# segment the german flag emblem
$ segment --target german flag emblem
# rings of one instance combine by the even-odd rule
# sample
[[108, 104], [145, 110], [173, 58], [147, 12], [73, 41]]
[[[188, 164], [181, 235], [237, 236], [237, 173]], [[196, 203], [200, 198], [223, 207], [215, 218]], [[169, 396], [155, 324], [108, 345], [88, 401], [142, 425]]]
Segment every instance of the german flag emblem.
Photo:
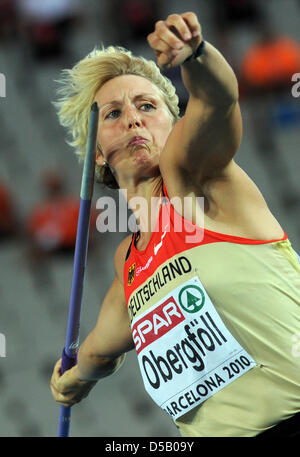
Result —
[[128, 285], [129, 287], [132, 283], [134, 279], [135, 273], [135, 263], [134, 263], [129, 267], [128, 276]]

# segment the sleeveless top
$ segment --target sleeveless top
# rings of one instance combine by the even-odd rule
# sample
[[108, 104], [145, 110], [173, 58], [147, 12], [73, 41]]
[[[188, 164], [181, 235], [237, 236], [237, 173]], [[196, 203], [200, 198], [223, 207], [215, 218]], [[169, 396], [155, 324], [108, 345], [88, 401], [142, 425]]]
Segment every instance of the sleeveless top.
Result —
[[200, 228], [177, 213], [169, 200], [166, 188], [163, 182], [163, 196], [157, 222], [146, 249], [139, 251], [136, 247], [137, 233], [133, 234], [132, 241], [127, 253], [124, 269], [124, 287], [133, 338], [145, 387], [155, 402], [172, 417], [183, 436], [255, 436], [300, 411], [300, 265], [286, 233], [281, 239], [263, 241], [223, 234]]

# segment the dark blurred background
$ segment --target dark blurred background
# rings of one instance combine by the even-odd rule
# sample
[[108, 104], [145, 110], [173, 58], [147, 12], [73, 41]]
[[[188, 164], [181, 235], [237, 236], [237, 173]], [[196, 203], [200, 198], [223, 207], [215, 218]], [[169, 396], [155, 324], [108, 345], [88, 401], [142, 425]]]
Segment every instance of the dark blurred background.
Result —
[[[58, 407], [52, 399], [49, 386], [53, 365], [60, 356], [64, 344], [73, 264], [73, 255], [82, 169], [66, 141], [65, 131], [60, 127], [52, 103], [61, 69], [72, 66], [100, 43], [126, 46], [136, 54], [155, 59], [145, 37], [152, 31], [155, 21], [175, 12], [195, 11], [202, 25], [204, 37], [221, 51], [235, 70], [240, 82], [241, 105], [244, 123], [244, 136], [236, 160], [254, 180], [262, 192], [273, 213], [287, 233], [296, 251], [300, 253], [300, 161], [299, 152], [300, 100], [296, 89], [291, 89], [300, 78], [300, 0], [184, 0], [17, 0], [0, 0], [0, 126], [0, 332], [7, 345], [0, 350], [0, 436], [56, 436]], [[86, 400], [72, 409], [71, 436], [179, 436], [171, 420], [156, 406], [144, 391], [133, 351], [119, 373], [101, 381]], [[94, 208], [85, 284], [80, 335], [82, 340], [93, 327], [103, 298], [114, 275], [112, 258], [116, 247], [126, 233], [100, 233], [95, 229], [99, 210]], [[182, 113], [186, 103], [186, 92], [180, 81], [179, 70], [167, 73], [177, 87]], [[119, 196], [99, 185], [95, 185], [94, 202], [101, 196]]]

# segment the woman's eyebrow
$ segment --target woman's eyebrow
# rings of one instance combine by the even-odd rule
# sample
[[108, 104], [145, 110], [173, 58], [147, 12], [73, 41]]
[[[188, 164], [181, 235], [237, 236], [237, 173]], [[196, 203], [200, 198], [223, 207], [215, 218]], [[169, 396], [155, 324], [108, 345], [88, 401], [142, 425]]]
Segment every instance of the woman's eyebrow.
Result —
[[111, 101], [106, 103], [99, 107], [100, 110], [107, 106], [112, 105], [117, 105], [121, 104], [121, 101], [117, 100], [113, 100]]
[[[146, 93], [142, 93], [137, 95], [133, 98], [133, 102], [134, 101], [142, 99], [147, 98], [158, 100], [159, 98], [159, 96], [155, 94]], [[123, 102], [120, 100], [112, 100], [102, 105], [99, 109], [102, 109], [107, 106], [114, 105], [119, 105]]]
[[155, 94], [145, 93], [141, 93], [143, 94], [140, 94], [134, 97], [134, 101], [135, 100], [141, 99], [148, 98], [158, 99], [158, 96]]

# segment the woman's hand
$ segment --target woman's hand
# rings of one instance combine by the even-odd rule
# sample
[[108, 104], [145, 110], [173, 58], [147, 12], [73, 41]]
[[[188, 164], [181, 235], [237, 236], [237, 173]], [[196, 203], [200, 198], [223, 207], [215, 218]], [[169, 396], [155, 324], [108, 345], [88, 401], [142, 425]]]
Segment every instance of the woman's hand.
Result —
[[51, 391], [54, 398], [57, 403], [63, 406], [70, 407], [79, 402], [86, 397], [97, 382], [98, 381], [84, 381], [80, 380], [77, 365], [68, 370], [61, 374], [61, 359], [59, 359], [54, 368], [50, 384]]
[[182, 14], [175, 14], [169, 15], [165, 21], [160, 21], [156, 22], [154, 32], [148, 35], [147, 40], [149, 44], [154, 51], [157, 57], [157, 64], [161, 67], [166, 69], [175, 67], [183, 63], [197, 48], [202, 41], [201, 27], [195, 14], [191, 12], [187, 12]]

